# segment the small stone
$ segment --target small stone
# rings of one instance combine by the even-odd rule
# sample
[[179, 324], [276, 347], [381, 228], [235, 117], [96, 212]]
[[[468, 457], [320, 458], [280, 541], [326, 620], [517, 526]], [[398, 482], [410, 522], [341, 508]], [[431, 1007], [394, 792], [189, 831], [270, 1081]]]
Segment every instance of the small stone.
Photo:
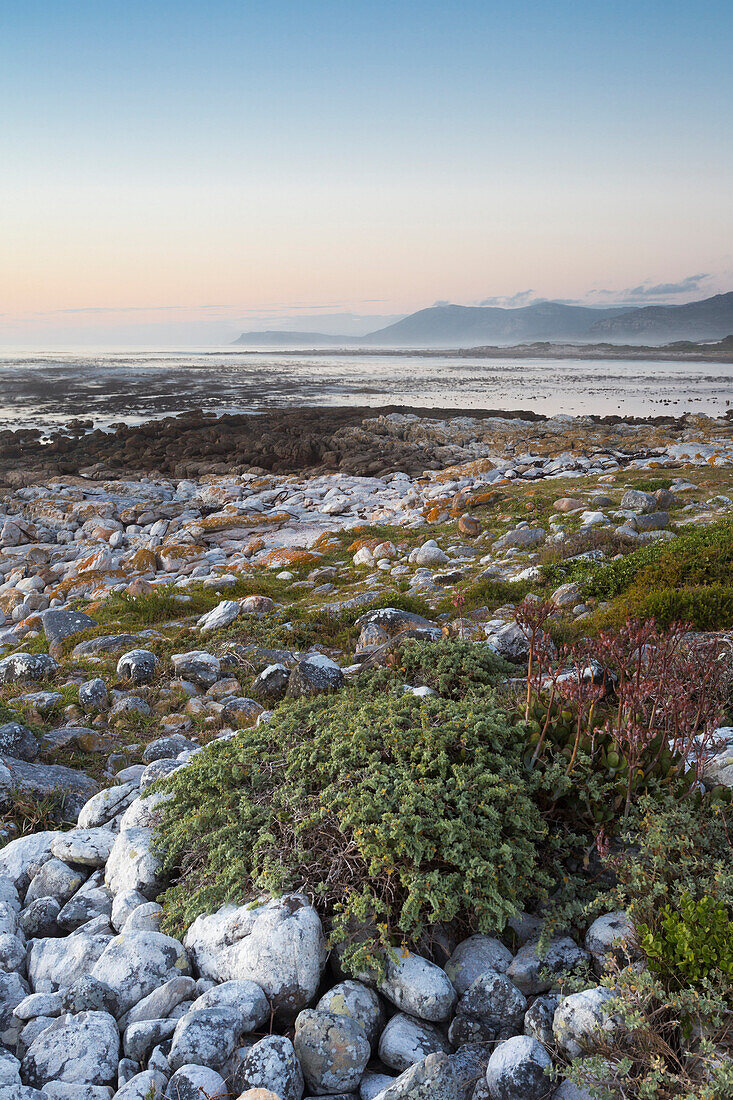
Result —
[[386, 1025], [379, 1042], [379, 1056], [383, 1063], [399, 1073], [403, 1072], [410, 1066], [420, 1062], [428, 1055], [440, 1051], [446, 1053], [450, 1053], [450, 1045], [441, 1031], [434, 1026], [402, 1013], [397, 1013]]
[[88, 713], [96, 713], [106, 709], [109, 701], [109, 695], [107, 687], [103, 679], [96, 677], [80, 685], [78, 694], [80, 706]]
[[64, 1081], [76, 1084], [97, 1085], [112, 1084], [116, 1079], [120, 1040], [115, 1018], [104, 1012], [83, 1012], [74, 1016], [67, 1014], [56, 1019], [32, 1042], [23, 1060], [22, 1070], [25, 1080], [34, 1087], [41, 1088], [49, 1081]]
[[137, 931], [112, 939], [92, 969], [91, 976], [107, 983], [117, 994], [120, 1012], [125, 1012], [170, 978], [190, 974], [190, 965], [185, 950], [177, 940], [158, 932]]
[[35, 760], [39, 751], [39, 742], [31, 730], [20, 723], [14, 721], [0, 725], [0, 753], [9, 755], [15, 758], [29, 762]]
[[634, 948], [634, 929], [625, 912], [621, 911], [603, 915], [594, 920], [587, 932], [585, 940], [586, 949], [590, 952], [598, 969], [602, 972], [611, 960], [615, 960], [623, 966], [628, 964], [638, 954]]
[[552, 1091], [548, 1072], [552, 1065], [550, 1057], [540, 1043], [528, 1036], [520, 1035], [511, 1038], [500, 1044], [492, 1053], [487, 1068], [486, 1078], [492, 1100], [537, 1100]]
[[507, 947], [497, 939], [485, 935], [477, 934], [459, 943], [445, 966], [445, 971], [452, 983], [458, 995], [462, 996], [481, 974], [490, 971], [504, 973], [514, 958]]
[[344, 685], [345, 679], [340, 666], [334, 661], [320, 653], [313, 653], [302, 659], [291, 671], [288, 682], [287, 693], [288, 698], [301, 698], [336, 691]]
[[303, 1070], [306, 1086], [313, 1092], [330, 1094], [349, 1091], [356, 1088], [369, 1060], [371, 1049], [361, 1025], [347, 1016], [305, 1009], [295, 1020], [294, 1050]]
[[302, 1100], [304, 1089], [304, 1081], [303, 1072], [291, 1040], [283, 1036], [270, 1035], [253, 1044], [245, 1054], [237, 1069], [235, 1081], [236, 1088], [241, 1091], [271, 1088], [275, 1090], [279, 1100]]
[[316, 1010], [349, 1016], [361, 1025], [370, 1044], [375, 1045], [383, 1029], [385, 1021], [384, 1013], [378, 995], [371, 989], [360, 982], [348, 980], [333, 986], [317, 1003]]
[[539, 955], [537, 942], [530, 942], [520, 949], [506, 972], [508, 978], [527, 996], [545, 992], [551, 988], [553, 976], [570, 972], [589, 961], [590, 956], [569, 937], [556, 937], [551, 939], [544, 955]]
[[155, 676], [159, 663], [157, 657], [152, 653], [143, 649], [136, 649], [123, 654], [119, 660], [116, 669], [118, 677], [136, 686], [151, 683]]
[[220, 678], [221, 666], [217, 657], [202, 651], [191, 651], [181, 654], [173, 654], [171, 659], [176, 676], [190, 681], [200, 688], [208, 689]]
[[617, 1024], [614, 1018], [610, 1015], [607, 1002], [615, 996], [610, 989], [600, 986], [567, 996], [560, 1003], [553, 1018], [553, 1034], [555, 1042], [562, 1052], [571, 1060], [590, 1052], [602, 1033], [610, 1033], [616, 1030]]
[[53, 657], [59, 657], [63, 655], [66, 641], [97, 626], [97, 621], [83, 613], [58, 609], [49, 609], [41, 612], [41, 621], [49, 646], [49, 651]]
[[433, 1022], [440, 1022], [448, 1019], [456, 999], [456, 992], [446, 972], [430, 961], [408, 951], [399, 951], [394, 956], [390, 955], [386, 962], [386, 976], [379, 984], [379, 990], [400, 1010], [412, 1016]]
[[623, 511], [630, 511], [639, 514], [647, 513], [655, 511], [657, 507], [657, 501], [653, 494], [638, 490], [630, 489], [625, 492], [619, 508]]
[[191, 1064], [181, 1067], [173, 1074], [168, 1082], [164, 1095], [165, 1100], [202, 1100], [205, 1096], [214, 1100], [222, 1100], [228, 1096], [227, 1086], [223, 1077], [213, 1069], [203, 1066]]
[[468, 514], [465, 514], [459, 517], [458, 524], [458, 529], [461, 534], [467, 537], [474, 538], [481, 534], [482, 526], [476, 518]]

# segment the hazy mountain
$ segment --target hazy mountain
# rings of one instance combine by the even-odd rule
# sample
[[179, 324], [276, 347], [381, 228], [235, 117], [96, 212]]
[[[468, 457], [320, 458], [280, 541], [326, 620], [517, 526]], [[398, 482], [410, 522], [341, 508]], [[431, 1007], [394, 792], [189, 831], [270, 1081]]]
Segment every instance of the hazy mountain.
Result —
[[309, 333], [277, 332], [243, 333], [234, 343], [251, 346], [302, 348], [333, 346], [453, 348], [487, 345], [509, 345], [533, 341], [620, 342], [662, 344], [677, 340], [718, 340], [733, 332], [733, 296], [733, 292], [718, 295], [702, 301], [673, 306], [624, 307], [592, 307], [568, 305], [556, 302], [539, 302], [519, 308], [438, 305], [421, 310], [390, 325], [360, 338]]
[[603, 318], [611, 318], [619, 312], [618, 308], [600, 309], [549, 302], [542, 302], [519, 308], [487, 307], [470, 307], [455, 305], [435, 306], [417, 312], [394, 324], [368, 335], [362, 339], [361, 344], [396, 346], [467, 346], [489, 343], [509, 344], [522, 341], [539, 340], [578, 339], [584, 336], [594, 321]]
[[703, 300], [676, 306], [651, 306], [639, 308], [608, 318], [598, 318], [590, 328], [590, 335], [604, 339], [630, 339], [647, 342], [656, 342], [685, 339], [708, 340], [721, 339], [733, 332], [733, 291]]

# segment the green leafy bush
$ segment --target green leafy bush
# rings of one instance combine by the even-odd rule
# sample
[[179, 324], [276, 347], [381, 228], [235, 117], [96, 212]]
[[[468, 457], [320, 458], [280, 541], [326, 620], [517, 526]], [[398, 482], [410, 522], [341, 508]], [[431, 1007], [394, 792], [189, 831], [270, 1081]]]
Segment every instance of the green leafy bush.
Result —
[[683, 621], [702, 631], [711, 631], [733, 627], [733, 585], [712, 585], [687, 588], [662, 588], [646, 590], [635, 584], [632, 589], [614, 605], [600, 620], [605, 628], [621, 623], [631, 615], [644, 619], [654, 618], [661, 626], [668, 626], [675, 622]]
[[655, 542], [643, 547], [624, 558], [598, 568], [595, 578], [589, 582], [588, 594], [608, 599], [627, 591], [634, 584], [641, 589], [707, 586], [713, 584], [733, 583], [733, 521], [725, 520], [718, 523], [692, 530], [670, 541]]
[[[613, 1035], [609, 1034], [595, 1056], [576, 1060], [567, 1075], [604, 1100], [618, 1100], [619, 1095], [634, 1100], [725, 1100], [733, 1095], [730, 1024], [733, 1007], [733, 939], [730, 915], [733, 911], [733, 810], [710, 793], [681, 801], [660, 794], [643, 796], [626, 823], [617, 844], [600, 844], [604, 860], [613, 877], [585, 909], [585, 925], [595, 914], [625, 909], [648, 960], [606, 978], [615, 995], [611, 1008], [621, 1025]], [[569, 905], [556, 918], [566, 921], [579, 911]]]
[[374, 674], [375, 683], [406, 682], [413, 686], [429, 686], [445, 698], [459, 700], [469, 695], [483, 695], [505, 678], [516, 674], [516, 669], [493, 652], [487, 646], [464, 640], [447, 638], [437, 643], [412, 640], [405, 641], [396, 654], [393, 665]]
[[291, 890], [306, 891], [323, 916], [333, 944], [343, 944], [346, 964], [354, 970], [377, 966], [384, 950], [400, 944], [414, 945], [425, 926], [447, 920], [466, 933], [499, 931], [513, 913], [533, 896], [541, 896], [551, 881], [539, 867], [538, 846], [547, 832], [531, 793], [535, 778], [524, 774], [513, 727], [491, 699], [469, 700], [462, 705], [435, 698], [423, 700], [396, 692], [364, 696], [353, 690], [342, 695], [281, 707], [269, 724], [240, 732], [232, 741], [212, 745], [164, 784], [176, 797], [163, 806], [158, 841], [174, 884], [163, 897], [167, 927], [181, 929], [198, 914], [230, 901], [242, 902], [266, 890], [276, 895]]
[[653, 972], [671, 975], [682, 984], [697, 984], [718, 970], [733, 979], [733, 924], [724, 903], [707, 894], [696, 900], [687, 892], [680, 897], [679, 910], [666, 905], [660, 914], [659, 927], [655, 930], [644, 924], [638, 930], [641, 944]]

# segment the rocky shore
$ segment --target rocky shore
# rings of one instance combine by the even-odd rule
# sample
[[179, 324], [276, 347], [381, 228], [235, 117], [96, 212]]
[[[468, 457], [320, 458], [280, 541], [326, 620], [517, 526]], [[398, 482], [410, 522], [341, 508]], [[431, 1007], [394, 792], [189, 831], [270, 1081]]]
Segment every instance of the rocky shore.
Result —
[[[733, 425], [701, 417], [638, 422], [579, 419], [333, 409], [212, 418], [194, 414], [104, 434], [79, 423], [47, 443], [28, 431], [0, 435], [0, 794], [5, 812], [0, 853], [0, 1099], [10, 1100], [195, 1100], [203, 1096], [252, 1100], [587, 1100], [592, 1093], [563, 1076], [598, 1051], [618, 1020], [608, 1013], [610, 966], [640, 966], [640, 943], [626, 911], [608, 910], [544, 934], [542, 905], [523, 909], [489, 935], [438, 923], [419, 945], [396, 941], [381, 973], [345, 969], [314, 888], [272, 897], [257, 891], [201, 913], [184, 929], [161, 931], [170, 879], [156, 830], [174, 791], [161, 785], [302, 703], [358, 690], [361, 678], [379, 668], [418, 704], [442, 691], [406, 677], [396, 657], [405, 641], [432, 647], [436, 660], [464, 644], [501, 659], [503, 693], [531, 679], [536, 637], [525, 624], [534, 599], [570, 639], [593, 634], [632, 592], [597, 583], [603, 569], [722, 531], [715, 583], [693, 578], [690, 590], [708, 593], [695, 631], [718, 660], [733, 638], [724, 580], [733, 512]], [[701, 790], [733, 788], [732, 734], [722, 710], [699, 781]], [[627, 1094], [611, 1060], [604, 1071], [609, 1095]], [[676, 564], [673, 585], [682, 593], [685, 573]], [[258, 839], [242, 835], [235, 850]]]
[[0, 430], [0, 484], [20, 486], [67, 474], [100, 480], [122, 474], [171, 476], [179, 479], [214, 474], [343, 472], [367, 477], [403, 471], [417, 477], [425, 471], [496, 453], [511, 455], [529, 433], [536, 454], [558, 453], [564, 449], [584, 454], [606, 449], [634, 453], [689, 440], [730, 440], [731, 423], [699, 416], [671, 417], [662, 416], [641, 420], [617, 417], [548, 418], [536, 413], [472, 412], [396, 408], [320, 407], [220, 416], [195, 411], [138, 425], [119, 425], [111, 431], [95, 430], [91, 421], [76, 420], [47, 440], [38, 429]]

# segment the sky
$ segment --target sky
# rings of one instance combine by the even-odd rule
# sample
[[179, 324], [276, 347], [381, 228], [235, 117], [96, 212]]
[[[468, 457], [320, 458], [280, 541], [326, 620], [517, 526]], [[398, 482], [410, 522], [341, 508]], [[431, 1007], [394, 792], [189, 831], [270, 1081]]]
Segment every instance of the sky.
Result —
[[732, 3], [710, 0], [453, 1], [413, 0], [174, 0], [3, 0], [0, 16], [0, 343], [224, 343], [244, 329], [289, 328], [358, 334], [437, 301], [521, 305], [540, 297], [593, 304], [682, 302], [733, 289]]

